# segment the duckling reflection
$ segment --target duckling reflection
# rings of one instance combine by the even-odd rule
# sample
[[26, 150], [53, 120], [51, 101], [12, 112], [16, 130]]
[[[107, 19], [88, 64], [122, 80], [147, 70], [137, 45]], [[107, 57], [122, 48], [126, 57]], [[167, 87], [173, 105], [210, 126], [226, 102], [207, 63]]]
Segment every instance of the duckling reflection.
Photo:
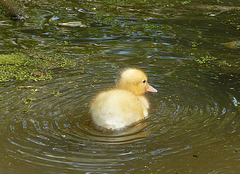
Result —
[[143, 140], [151, 134], [151, 129], [152, 131], [153, 126], [151, 126], [151, 122], [147, 119], [144, 120], [139, 123], [133, 125], [128, 127], [127, 129], [120, 129], [120, 131], [116, 130], [112, 131], [113, 130], [103, 129], [100, 131], [94, 126], [92, 120], [88, 120], [87, 121], [85, 117], [81, 117], [79, 118], [83, 120], [73, 122], [77, 124], [73, 126], [74, 130], [75, 130], [74, 135], [76, 135], [77, 139], [76, 138], [77, 141], [83, 137], [89, 140], [93, 140], [95, 142], [93, 143], [106, 144], [124, 144]]
[[142, 70], [134, 68], [127, 68], [121, 72], [120, 76], [116, 84], [116, 88], [101, 92], [95, 97], [91, 103], [90, 110], [93, 122], [98, 128], [102, 129], [115, 130], [119, 130], [131, 125], [135, 124], [144, 119], [148, 116], [149, 103], [147, 99], [144, 95], [146, 92], [155, 93], [158, 91], [148, 84], [148, 79], [146, 74]]

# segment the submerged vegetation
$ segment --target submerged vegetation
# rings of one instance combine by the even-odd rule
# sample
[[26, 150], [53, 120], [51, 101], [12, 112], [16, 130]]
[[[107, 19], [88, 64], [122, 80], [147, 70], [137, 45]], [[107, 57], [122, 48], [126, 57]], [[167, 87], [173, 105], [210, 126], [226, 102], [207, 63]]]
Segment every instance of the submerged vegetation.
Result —
[[[51, 12], [47, 14], [47, 10], [44, 18], [31, 18], [26, 21], [27, 25], [19, 29], [14, 30], [13, 37], [20, 38], [24, 37], [25, 42], [20, 42], [24, 47], [33, 48], [37, 45], [42, 45], [41, 40], [52, 50], [57, 50], [61, 53], [57, 46], [62, 43], [67, 43], [66, 50], [74, 54], [78, 54], [90, 56], [94, 55], [110, 54], [115, 57], [122, 51], [129, 50], [124, 47], [119, 48], [118, 40], [129, 47], [128, 43], [132, 42], [129, 49], [144, 48], [134, 56], [152, 57], [156, 58], [169, 56], [170, 54], [190, 60], [196, 61], [200, 67], [222, 68], [222, 70], [231, 71], [233, 66], [239, 72], [238, 60], [232, 57], [227, 60], [223, 60], [228, 51], [239, 51], [239, 38], [235, 37], [240, 32], [239, 15], [240, 7], [236, 6], [233, 1], [203, 1], [199, 4], [190, 0], [179, 1], [171, 0], [158, 1], [154, 0], [149, 1], [141, 0], [129, 2], [125, 0], [121, 1], [113, 0], [97, 4], [91, 1], [81, 2], [71, 2], [60, 1], [53, 5], [51, 1], [43, 1], [41, 0], [37, 2], [31, 1], [25, 3], [26, 11], [33, 16], [43, 15], [41, 10], [35, 9], [35, 5], [46, 3]], [[49, 55], [32, 52], [28, 53], [22, 52], [15, 54], [0, 55], [0, 82], [15, 80], [31, 80], [38, 81], [52, 78], [52, 70], [55, 68], [72, 66], [72, 60], [63, 56], [55, 55]], [[2, 45], [16, 46], [8, 42], [9, 33], [5, 33], [3, 29]], [[212, 52], [212, 47], [223, 49], [228, 49], [223, 56]], [[213, 34], [220, 35], [217, 40], [213, 40]], [[104, 39], [104, 45], [100, 42]], [[110, 48], [108, 48], [107, 44], [111, 44]], [[146, 45], [143, 47], [142, 41]], [[36, 12], [31, 14], [32, 11]]]

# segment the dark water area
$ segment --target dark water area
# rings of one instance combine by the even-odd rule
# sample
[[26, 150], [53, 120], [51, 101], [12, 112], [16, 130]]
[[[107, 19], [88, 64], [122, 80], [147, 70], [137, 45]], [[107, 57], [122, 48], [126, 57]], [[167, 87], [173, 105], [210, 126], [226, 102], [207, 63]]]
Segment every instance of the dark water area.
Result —
[[[75, 63], [66, 67], [54, 67], [50, 70], [52, 75], [49, 79], [36, 81], [14, 79], [0, 83], [0, 173], [138, 173], [219, 173], [234, 174], [240, 172], [240, 90], [239, 48], [230, 48], [223, 44], [240, 40], [239, 23], [240, 1], [176, 1], [172, 0], [164, 1], [69, 1], [28, 1], [20, 0], [15, 2], [25, 15], [31, 17], [22, 23], [12, 21], [1, 14], [0, 19], [0, 54], [5, 55], [18, 52], [25, 53], [38, 53], [48, 55], [61, 55]], [[124, 67], [137, 67], [145, 71], [149, 77], [149, 83], [159, 91], [155, 94], [146, 94], [150, 102], [150, 117], [138, 124], [121, 131], [111, 132], [99, 131], [92, 125], [89, 110], [89, 104], [92, 98], [100, 91], [114, 87], [115, 80], [118, 72]], [[71, 26], [71, 22], [77, 22], [79, 26]]]

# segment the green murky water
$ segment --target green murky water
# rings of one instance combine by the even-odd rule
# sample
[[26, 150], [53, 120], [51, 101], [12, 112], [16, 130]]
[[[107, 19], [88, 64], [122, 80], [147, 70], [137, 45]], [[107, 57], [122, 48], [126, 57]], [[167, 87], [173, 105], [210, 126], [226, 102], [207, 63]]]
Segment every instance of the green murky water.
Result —
[[[239, 1], [171, 1], [37, 1], [16, 1], [17, 5], [30, 17], [22, 24], [10, 21], [5, 16], [0, 16], [0, 53], [4, 55], [17, 52], [50, 55], [48, 56], [61, 55], [71, 62], [62, 67], [55, 64], [47, 67], [36, 65], [33, 69], [44, 74], [50, 74], [51, 78], [44, 80], [11, 80], [0, 84], [0, 173], [145, 173], [238, 173], [240, 169], [240, 133], [239, 48], [228, 48], [223, 43], [239, 41]], [[100, 91], [114, 86], [115, 78], [119, 69], [126, 67], [139, 67], [148, 73], [150, 84], [160, 91], [155, 94], [146, 94], [151, 103], [150, 117], [140, 124], [119, 132], [100, 132], [92, 127], [89, 111], [89, 103], [94, 95]], [[59, 24], [70, 22], [80, 22], [88, 27], [64, 26]]]

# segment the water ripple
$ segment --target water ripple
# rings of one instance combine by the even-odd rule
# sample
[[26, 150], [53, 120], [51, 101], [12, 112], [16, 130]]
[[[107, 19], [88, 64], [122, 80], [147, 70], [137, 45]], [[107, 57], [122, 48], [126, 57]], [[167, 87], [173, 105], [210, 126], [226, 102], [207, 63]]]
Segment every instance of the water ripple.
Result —
[[[46, 87], [35, 90], [27, 89], [19, 89], [14, 85], [2, 89], [1, 97], [6, 99], [4, 104], [5, 106], [0, 124], [3, 146], [8, 156], [19, 161], [41, 166], [58, 168], [60, 170], [64, 169], [97, 172], [122, 172], [124, 167], [124, 171], [134, 171], [134, 166], [144, 160], [144, 166], [152, 166], [147, 161], [156, 161], [164, 163], [164, 160], [172, 157], [177, 158], [181, 158], [189, 155], [194, 157], [198, 157], [202, 147], [206, 146], [210, 146], [221, 141], [227, 145], [228, 141], [224, 138], [226, 133], [223, 130], [234, 133], [240, 128], [238, 119], [232, 112], [237, 112], [236, 107], [237, 99], [230, 95], [220, 93], [212, 87], [208, 88], [211, 84], [206, 76], [186, 80], [182, 77], [177, 76], [178, 80], [173, 76], [160, 79], [154, 78], [154, 84], [161, 84], [161, 89], [157, 95], [148, 94], [151, 104], [150, 117], [141, 123], [122, 131], [109, 132], [99, 131], [92, 125], [88, 107], [91, 99], [97, 92], [114, 85], [114, 72], [112, 71], [107, 75], [99, 78], [93, 70], [83, 79], [79, 78], [78, 74], [72, 73], [71, 76], [64, 78], [60, 77], [54, 81], [39, 82], [38, 85]], [[221, 102], [231, 100], [230, 103]], [[142, 171], [147, 170], [144, 167]], [[197, 89], [195, 84], [198, 84]]]

